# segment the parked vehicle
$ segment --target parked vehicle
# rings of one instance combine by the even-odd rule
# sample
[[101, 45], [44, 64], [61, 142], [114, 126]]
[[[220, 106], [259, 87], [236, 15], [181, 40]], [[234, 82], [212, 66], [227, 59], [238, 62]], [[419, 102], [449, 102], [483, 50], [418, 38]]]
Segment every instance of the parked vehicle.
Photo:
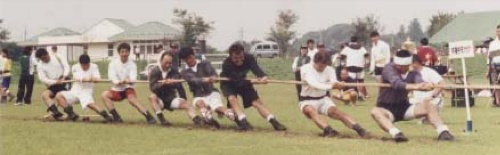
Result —
[[250, 54], [258, 58], [265, 58], [263, 57], [270, 58], [274, 58], [278, 56], [279, 52], [279, 48], [277, 43], [268, 41], [263, 42], [259, 43], [258, 43], [252, 46], [251, 51], [250, 49]]

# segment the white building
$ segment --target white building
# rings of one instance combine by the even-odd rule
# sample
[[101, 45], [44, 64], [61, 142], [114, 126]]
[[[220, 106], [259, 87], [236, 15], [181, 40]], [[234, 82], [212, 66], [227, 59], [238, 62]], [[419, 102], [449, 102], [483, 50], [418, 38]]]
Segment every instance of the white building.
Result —
[[120, 19], [115, 19], [105, 18], [82, 33], [75, 32], [66, 28], [57, 28], [33, 37], [26, 41], [24, 41], [17, 43], [21, 46], [34, 46], [38, 48], [46, 48], [50, 51], [50, 46], [58, 46], [58, 53], [67, 57], [69, 61], [76, 61], [79, 55], [86, 53], [95, 61], [107, 59], [117, 56], [116, 48], [120, 43], [125, 42], [129, 43], [132, 47], [132, 52], [130, 57], [135, 59], [135, 53], [140, 53], [141, 59], [148, 58], [144, 56], [154, 54], [154, 50], [159, 44], [168, 47], [181, 32], [172, 27], [159, 22], [150, 22], [137, 26], [135, 26], [124, 20]]

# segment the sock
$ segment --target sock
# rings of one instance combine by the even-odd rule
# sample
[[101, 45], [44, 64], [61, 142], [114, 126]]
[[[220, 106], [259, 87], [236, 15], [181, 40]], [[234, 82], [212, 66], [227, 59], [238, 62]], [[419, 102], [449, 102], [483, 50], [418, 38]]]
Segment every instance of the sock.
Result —
[[154, 119], [153, 116], [148, 112], [150, 111], [147, 111], [143, 114], [147, 120]]
[[203, 117], [209, 119], [213, 118], [212, 117], [210, 113], [210, 110], [206, 109], [207, 108], [202, 108], [201, 110], [200, 108], [200, 112], [202, 116]]
[[121, 119], [120, 115], [118, 113], [115, 109], [111, 109], [113, 110], [110, 110], [110, 112], [115, 120], [120, 119]]
[[354, 130], [358, 132], [358, 133], [364, 130], [360, 125], [356, 123], [356, 124], [353, 125], [352, 128]]
[[104, 118], [108, 118], [109, 117], [108, 113], [104, 110], [101, 111], [97, 113]]
[[401, 132], [399, 129], [395, 128], [391, 128], [390, 130], [389, 128], [389, 134], [393, 137], [397, 136], [395, 135]]
[[165, 119], [163, 113], [159, 112], [161, 113], [158, 113], [156, 114], [161, 123], [164, 123], [165, 121]]
[[266, 118], [268, 122], [272, 119], [275, 119], [274, 115], [271, 114], [266, 117], [268, 118]]
[[235, 115], [232, 110], [229, 110], [229, 109], [224, 112], [226, 113], [224, 113], [227, 118], [234, 121], [235, 119]]
[[323, 132], [325, 132], [333, 130], [331, 126], [327, 125], [329, 126], [326, 126], [324, 129], [323, 127]]
[[437, 133], [440, 134], [444, 131], [448, 131], [449, 130], [447, 126], [445, 125], [439, 125], [436, 129]]
[[237, 118], [239, 121], [240, 121], [246, 118], [246, 115], [244, 114], [240, 114], [242, 115], [238, 115]]
[[73, 107], [72, 106], [68, 106], [64, 108], [64, 112], [68, 114], [69, 115], [74, 115], [75, 114], [73, 110]]
[[51, 104], [48, 108], [47, 112], [48, 111], [49, 111], [53, 113], [53, 115], [58, 114], [60, 113], [55, 105], [56, 104]]

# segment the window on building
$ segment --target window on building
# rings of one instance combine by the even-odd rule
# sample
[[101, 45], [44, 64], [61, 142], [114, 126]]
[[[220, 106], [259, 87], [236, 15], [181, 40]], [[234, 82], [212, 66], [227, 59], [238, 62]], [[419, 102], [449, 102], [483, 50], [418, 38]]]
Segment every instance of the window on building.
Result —
[[114, 46], [111, 42], [109, 45], [108, 43], [108, 56], [111, 57], [112, 57], [114, 52], [113, 51]]

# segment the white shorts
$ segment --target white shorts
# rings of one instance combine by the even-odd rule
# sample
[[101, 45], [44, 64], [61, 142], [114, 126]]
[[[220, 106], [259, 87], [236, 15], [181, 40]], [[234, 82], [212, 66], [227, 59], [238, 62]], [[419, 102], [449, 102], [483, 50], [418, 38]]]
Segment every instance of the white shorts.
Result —
[[307, 106], [310, 106], [316, 109], [318, 113], [324, 115], [328, 115], [328, 109], [331, 107], [335, 107], [335, 105], [332, 100], [328, 97], [324, 97], [324, 98], [317, 100], [308, 100], [300, 101], [299, 103], [299, 107], [302, 112], [303, 110], [303, 108]]
[[350, 72], [348, 72], [348, 76], [353, 79], [357, 80], [358, 79], [364, 79], [365, 73], [365, 71], [362, 71], [358, 73]]
[[213, 111], [218, 108], [223, 106], [222, 103], [221, 96], [219, 92], [213, 91], [210, 95], [203, 97], [195, 97], [193, 100], [193, 104], [196, 108], [196, 103], [201, 100], [202, 101], [203, 101], [206, 106], [211, 107], [209, 108]]
[[86, 109], [88, 105], [95, 102], [93, 98], [92, 94], [84, 93], [80, 93], [69, 91], [64, 91], [60, 92], [65, 99], [68, 104], [72, 105], [78, 102], [79, 102], [83, 109]]
[[184, 101], [184, 99], [180, 98], [176, 97], [178, 98], [174, 98], [171, 102], [169, 107], [165, 107], [165, 105], [163, 101], [159, 98], [157, 100], [160, 105], [162, 109], [179, 109], [179, 107], [182, 101]]

